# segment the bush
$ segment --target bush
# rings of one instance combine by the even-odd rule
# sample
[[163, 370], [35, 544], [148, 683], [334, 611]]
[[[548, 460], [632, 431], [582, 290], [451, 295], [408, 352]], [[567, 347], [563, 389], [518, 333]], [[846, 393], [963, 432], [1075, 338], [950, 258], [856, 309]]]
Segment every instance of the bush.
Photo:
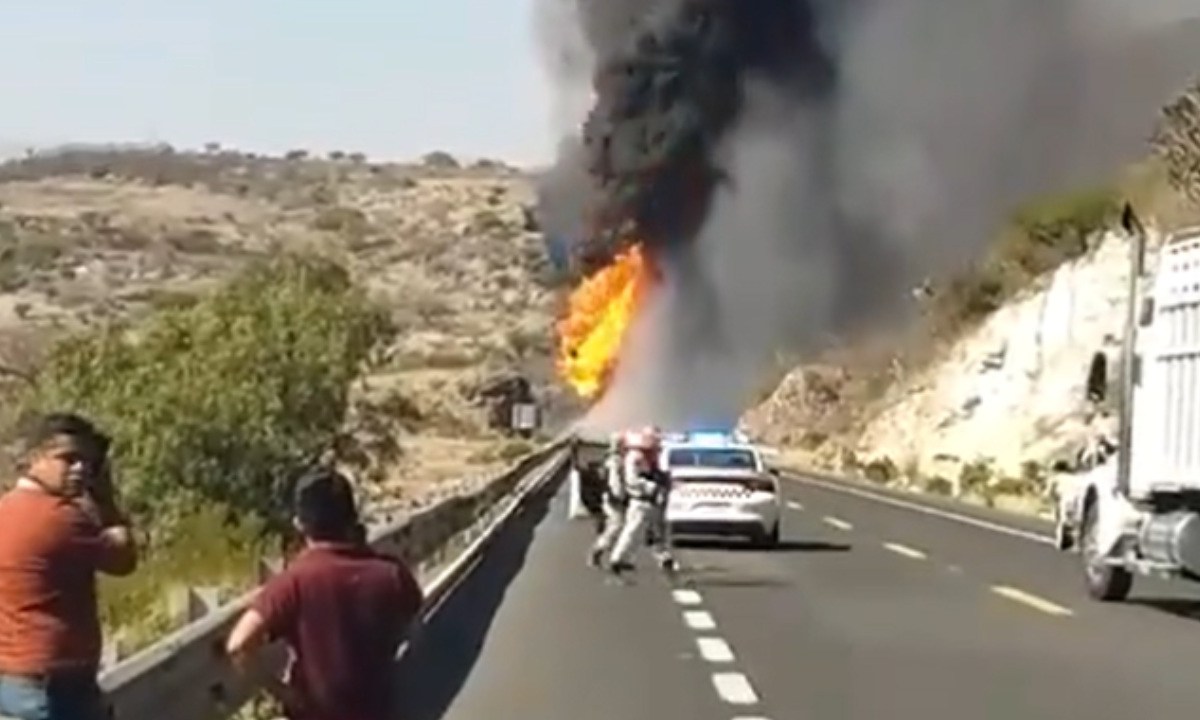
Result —
[[253, 264], [220, 291], [189, 306], [164, 308], [135, 328], [110, 327], [98, 333], [67, 340], [54, 349], [38, 377], [31, 402], [34, 407], [76, 410], [94, 418], [113, 434], [117, 466], [130, 511], [144, 521], [152, 517], [156, 530], [166, 530], [199, 508], [215, 505], [225, 509], [231, 518], [256, 517], [272, 529], [282, 529], [281, 484], [300, 466], [337, 445], [348, 408], [350, 387], [374, 349], [391, 334], [385, 314], [368, 303], [341, 266], [317, 258], [291, 256]]
[[445, 170], [460, 169], [460, 164], [454, 156], [447, 152], [438, 150], [428, 153], [422, 157], [422, 162], [426, 167]]
[[872, 482], [883, 484], [887, 484], [896, 479], [899, 473], [895, 463], [888, 457], [884, 456], [872, 460], [863, 467], [862, 473], [866, 479]]
[[1038, 278], [1087, 252], [1090, 238], [1109, 227], [1118, 219], [1121, 207], [1119, 196], [1113, 188], [1101, 187], [1041, 198], [1018, 209], [988, 255], [973, 271], [952, 280], [934, 295], [934, 315], [940, 326], [953, 330], [962, 325], [977, 321], [995, 311]]
[[126, 577], [101, 577], [99, 586], [101, 623], [109, 630], [120, 629], [125, 652], [141, 647], [161, 637], [174, 627], [170, 604], [170, 591], [184, 587], [219, 587], [233, 595], [240, 594], [257, 582], [256, 560], [273, 549], [262, 532], [262, 525], [252, 518], [232, 521], [216, 508], [206, 508], [182, 518], [174, 536], [150, 548], [136, 572]]
[[981, 459], [964, 465], [960, 469], [959, 486], [963, 493], [986, 496], [995, 476], [995, 472], [991, 460]]
[[323, 210], [314, 218], [313, 223], [314, 228], [323, 231], [357, 236], [367, 233], [371, 227], [369, 221], [364, 213], [357, 209], [348, 207], [337, 206]]

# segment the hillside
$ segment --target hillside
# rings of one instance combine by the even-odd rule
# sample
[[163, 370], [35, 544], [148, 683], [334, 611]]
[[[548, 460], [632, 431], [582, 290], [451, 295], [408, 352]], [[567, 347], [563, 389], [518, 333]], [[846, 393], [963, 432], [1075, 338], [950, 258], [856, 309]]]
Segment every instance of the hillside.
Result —
[[119, 319], [132, 319], [213, 288], [252, 259], [298, 249], [317, 250], [347, 264], [358, 282], [386, 306], [400, 330], [365, 388], [370, 394], [397, 393], [409, 402], [414, 419], [401, 439], [402, 455], [370, 494], [413, 500], [442, 491], [445, 482], [488, 471], [515, 449], [512, 440], [490, 429], [478, 392], [486, 382], [510, 372], [531, 372], [535, 384], [544, 381], [551, 306], [540, 238], [527, 220], [532, 191], [525, 175], [494, 162], [461, 169], [451, 157], [436, 152], [415, 165], [376, 164], [358, 155], [313, 159], [298, 151], [285, 158], [260, 157], [211, 147], [204, 153], [175, 152], [169, 148], [74, 149], [29, 156], [0, 165], [0, 370], [10, 379], [35, 370], [40, 356], [60, 337]]
[[1035, 513], [1047, 512], [1059, 474], [1072, 471], [1079, 452], [1100, 438], [1115, 439], [1114, 408], [1090, 401], [1087, 389], [1089, 370], [1096, 353], [1114, 354], [1122, 336], [1128, 267], [1127, 241], [1116, 229], [1120, 205], [1128, 199], [1151, 228], [1151, 250], [1169, 230], [1200, 222], [1195, 158], [1200, 157], [1200, 86], [1178, 96], [1162, 115], [1151, 157], [1127, 167], [1097, 190], [1063, 191], [1030, 202], [998, 234], [990, 253], [973, 270], [938, 287], [921, 288], [923, 316], [916, 326], [863, 338], [791, 370], [765, 399], [743, 418], [752, 434], [778, 447], [789, 464]]

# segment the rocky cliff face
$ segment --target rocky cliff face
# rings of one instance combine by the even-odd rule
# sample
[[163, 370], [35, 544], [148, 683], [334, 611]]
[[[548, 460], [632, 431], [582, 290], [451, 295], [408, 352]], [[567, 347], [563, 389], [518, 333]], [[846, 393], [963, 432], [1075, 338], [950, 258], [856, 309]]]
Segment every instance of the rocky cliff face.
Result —
[[1108, 234], [1088, 254], [1059, 268], [1037, 287], [989, 317], [983, 324], [954, 344], [943, 359], [892, 390], [883, 410], [866, 425], [855, 449], [862, 458], [890, 458], [895, 465], [923, 477], [938, 476], [953, 480], [961, 476], [964, 465], [989, 464], [997, 476], [1019, 477], [1029, 473], [1028, 464], [1046, 468], [1056, 460], [1070, 457], [1096, 432], [1110, 432], [1114, 417], [1087, 400], [1087, 378], [1096, 352], [1114, 356], [1120, 350], [1128, 276], [1127, 243], [1120, 235]]
[[[801, 366], [788, 375], [770, 398], [745, 416], [748, 428], [763, 441], [779, 446], [790, 462], [837, 473], [861, 474], [874, 479], [942, 493], [986, 496], [991, 503], [997, 495], [1044, 497], [1051, 488], [1054, 466], [1072, 462], [1081, 449], [1101, 436], [1114, 436], [1116, 418], [1110, 407], [1090, 401], [1088, 394], [1089, 373], [1095, 355], [1118, 356], [1123, 327], [1128, 269], [1128, 243], [1123, 235], [1111, 233], [1096, 238], [1087, 254], [1058, 268], [945, 348], [931, 364], [908, 374], [877, 367], [874, 382], [888, 385], [867, 408], [847, 408], [869, 382], [838, 366]], [[842, 434], [827, 433], [830, 416], [855, 410], [857, 418], [844, 424]]]

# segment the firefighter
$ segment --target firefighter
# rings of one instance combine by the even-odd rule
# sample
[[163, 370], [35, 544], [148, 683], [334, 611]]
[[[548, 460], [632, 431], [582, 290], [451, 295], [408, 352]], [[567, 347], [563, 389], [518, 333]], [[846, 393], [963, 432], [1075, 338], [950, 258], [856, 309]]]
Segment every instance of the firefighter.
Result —
[[649, 524], [655, 520], [656, 503], [662, 494], [661, 485], [663, 474], [658, 471], [659, 434], [656, 428], [648, 428], [627, 435], [622, 472], [622, 483], [626, 499], [626, 508], [620, 532], [610, 558], [610, 568], [616, 575], [633, 568], [632, 555], [640, 545], [646, 541]]
[[605, 482], [602, 497], [602, 506], [604, 515], [601, 532], [594, 543], [589, 554], [589, 565], [599, 568], [605, 555], [611, 552], [623, 526], [628, 500], [622, 475], [623, 467], [624, 441], [621, 433], [614, 433], [611, 437], [604, 467]]
[[[652, 512], [648, 525], [648, 542], [656, 562], [663, 571], [674, 572], [678, 566], [672, 550], [672, 541], [671, 530], [666, 518], [671, 488], [670, 474], [661, 466], [661, 462], [655, 462], [652, 472], [656, 487]], [[656, 449], [654, 456], [656, 460], [660, 459]]]

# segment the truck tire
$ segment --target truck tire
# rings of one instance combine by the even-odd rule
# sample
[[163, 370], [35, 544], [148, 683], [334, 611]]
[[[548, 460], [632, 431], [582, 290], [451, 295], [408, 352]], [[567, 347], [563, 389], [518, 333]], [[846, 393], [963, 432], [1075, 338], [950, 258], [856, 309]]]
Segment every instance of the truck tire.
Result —
[[1097, 526], [1097, 501], [1090, 500], [1086, 503], [1080, 530], [1080, 553], [1087, 592], [1092, 599], [1107, 602], [1119, 602], [1125, 600], [1131, 591], [1133, 580], [1133, 573], [1129, 569], [1099, 563], [1096, 538]]

